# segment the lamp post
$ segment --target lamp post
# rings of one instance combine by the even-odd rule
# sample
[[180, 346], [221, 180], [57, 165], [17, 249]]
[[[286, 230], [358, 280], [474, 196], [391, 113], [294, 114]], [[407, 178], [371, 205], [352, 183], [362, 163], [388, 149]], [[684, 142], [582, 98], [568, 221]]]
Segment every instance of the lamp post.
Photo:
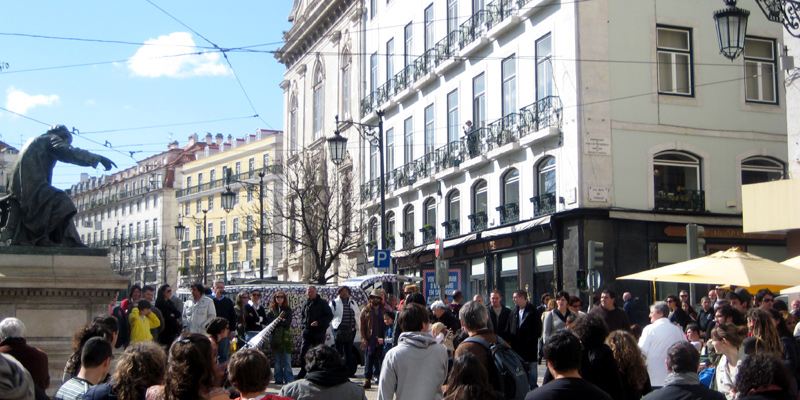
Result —
[[[204, 212], [203, 213], [203, 241], [202, 245], [203, 255], [203, 280], [202, 282], [204, 286], [207, 284], [207, 273], [208, 269], [207, 258], [207, 248], [208, 244], [207, 239], [207, 214], [208, 210], [204, 209], [200, 211]], [[176, 237], [183, 237], [185, 232], [186, 228], [182, 223], [182, 217], [180, 214], [178, 220], [178, 224], [174, 227], [175, 229]], [[194, 217], [193, 220], [198, 221]]]
[[[260, 256], [259, 263], [259, 279], [264, 279], [265, 255], [264, 233], [265, 229], [264, 200], [264, 179], [267, 167], [265, 164], [257, 174], [259, 178], [258, 186], [259, 208], [259, 228], [258, 233], [260, 250], [259, 251]], [[230, 183], [239, 183], [249, 189], [256, 186], [255, 183], [239, 180], [232, 177], [230, 169], [226, 169], [226, 190], [221, 195], [221, 201], [223, 209], [228, 213], [232, 210], [236, 202], [236, 194], [230, 188]]]
[[179, 213], [178, 220], [178, 224], [174, 226], [176, 240], [179, 244], [182, 241], [185, 236], [186, 228], [187, 227], [182, 224], [182, 217]]
[[717, 11], [713, 14], [715, 22], [718, 42], [721, 54], [732, 61], [741, 55], [744, 50], [745, 38], [746, 34], [749, 11], [736, 7], [736, 0], [723, 0], [727, 8]]
[[[343, 162], [346, 149], [347, 137], [341, 136], [340, 127], [348, 125], [354, 125], [361, 128], [367, 128], [371, 130], [368, 132], [357, 129], [362, 138], [369, 141], [373, 145], [378, 147], [379, 153], [379, 172], [380, 176], [379, 183], [380, 200], [381, 242], [381, 249], [387, 249], [387, 228], [385, 198], [385, 177], [384, 142], [383, 119], [384, 114], [383, 110], [375, 110], [379, 119], [377, 124], [365, 124], [349, 120], [340, 122], [338, 115], [335, 116], [336, 128], [333, 137], [328, 138], [331, 160], [337, 166]], [[377, 135], [371, 129], [377, 129]]]

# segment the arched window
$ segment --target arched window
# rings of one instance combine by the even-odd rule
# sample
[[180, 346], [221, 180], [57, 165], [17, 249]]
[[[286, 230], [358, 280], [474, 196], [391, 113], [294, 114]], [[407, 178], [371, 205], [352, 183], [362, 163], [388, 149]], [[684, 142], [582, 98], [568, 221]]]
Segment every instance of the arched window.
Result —
[[500, 223], [503, 224], [516, 222], [519, 218], [519, 173], [517, 169], [512, 168], [503, 175], [502, 182], [503, 205], [496, 208], [500, 213]]
[[471, 231], [474, 232], [480, 231], [486, 229], [488, 217], [487, 210], [488, 212], [487, 195], [487, 185], [486, 181], [481, 179], [474, 184], [472, 191], [472, 214], [468, 217], [471, 221]]
[[765, 182], [783, 179], [785, 168], [784, 164], [780, 161], [770, 157], [758, 156], [754, 156], [743, 160], [741, 166], [741, 181], [742, 185]]
[[292, 93], [290, 100], [289, 119], [289, 149], [294, 152], [298, 150], [298, 132], [297, 128], [298, 110], [298, 105], [296, 93]]
[[536, 196], [533, 197], [532, 201], [534, 205], [534, 214], [537, 216], [550, 214], [556, 211], [556, 162], [554, 157], [548, 156], [538, 163], [536, 169]]
[[435, 240], [436, 232], [436, 222], [437, 218], [436, 213], [436, 202], [433, 197], [429, 197], [423, 204], [424, 210], [424, 219], [421, 231], [423, 235], [423, 244], [431, 243]]
[[371, 218], [368, 223], [367, 240], [368, 250], [372, 250], [376, 247], [378, 239], [378, 223], [377, 218]]
[[403, 248], [409, 248], [413, 247], [414, 241], [414, 210], [413, 205], [408, 205], [403, 212]]
[[393, 211], [389, 211], [386, 215], [386, 219], [387, 221], [386, 225], [387, 233], [386, 231], [387, 239], [387, 244], [389, 249], [394, 249], [395, 237], [396, 226], [395, 215]]
[[446, 230], [446, 237], [454, 237], [460, 235], [460, 192], [457, 190], [453, 190], [446, 196], [446, 220], [443, 224]]
[[704, 211], [705, 207], [701, 178], [701, 162], [700, 158], [690, 153], [678, 151], [665, 151], [655, 155], [653, 159], [654, 192], [655, 208], [660, 210]]
[[313, 138], [315, 140], [323, 136], [322, 134], [324, 122], [324, 102], [325, 98], [324, 91], [324, 71], [322, 63], [318, 62], [314, 73], [313, 96]]
[[345, 48], [342, 55], [341, 80], [341, 113], [345, 118], [349, 118], [351, 107], [351, 68], [352, 58], [349, 53], [349, 49]]

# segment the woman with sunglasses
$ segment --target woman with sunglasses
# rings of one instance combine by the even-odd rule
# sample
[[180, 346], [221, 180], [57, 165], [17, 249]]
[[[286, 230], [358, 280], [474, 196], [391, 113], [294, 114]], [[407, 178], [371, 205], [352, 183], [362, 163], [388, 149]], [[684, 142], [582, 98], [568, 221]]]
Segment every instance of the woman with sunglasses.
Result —
[[169, 284], [165, 284], [158, 287], [155, 306], [161, 313], [164, 319], [162, 329], [157, 337], [157, 341], [168, 349], [175, 339], [181, 332], [180, 313], [175, 306], [172, 300], [173, 291]]
[[293, 348], [293, 342], [291, 332], [292, 311], [289, 305], [289, 300], [285, 292], [278, 290], [272, 297], [266, 319], [267, 324], [273, 321], [283, 314], [283, 321], [279, 323], [272, 335], [270, 343], [275, 360], [275, 384], [286, 384], [292, 382], [294, 379], [291, 367], [291, 356]]

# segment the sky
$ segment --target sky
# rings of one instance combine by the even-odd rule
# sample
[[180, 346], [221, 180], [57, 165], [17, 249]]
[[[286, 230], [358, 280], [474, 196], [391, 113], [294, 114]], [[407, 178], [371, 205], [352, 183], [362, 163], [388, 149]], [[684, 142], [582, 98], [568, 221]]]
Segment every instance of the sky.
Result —
[[[283, 93], [279, 86], [285, 69], [270, 52], [282, 46], [282, 33], [290, 28], [287, 18], [292, 4], [292, 0], [271, 0], [226, 2], [203, 0], [58, 1], [27, 0], [3, 3], [0, 21], [0, 139], [20, 149], [29, 138], [43, 134], [51, 125], [62, 124], [78, 130], [72, 145], [107, 156], [123, 169], [142, 159], [165, 150], [168, 142], [176, 139], [182, 147], [190, 134], [220, 133], [241, 137], [260, 128], [282, 129]], [[79, 181], [81, 171], [98, 177], [103, 170], [58, 163], [54, 172], [53, 186], [67, 188]]]

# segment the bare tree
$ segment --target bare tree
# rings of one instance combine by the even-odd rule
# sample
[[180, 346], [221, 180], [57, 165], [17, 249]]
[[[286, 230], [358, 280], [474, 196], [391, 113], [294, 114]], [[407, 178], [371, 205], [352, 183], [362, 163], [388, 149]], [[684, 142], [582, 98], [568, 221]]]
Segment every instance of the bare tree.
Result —
[[282, 172], [278, 174], [279, 183], [270, 190], [280, 190], [282, 201], [272, 205], [271, 218], [277, 218], [278, 223], [267, 223], [264, 228], [271, 240], [279, 240], [286, 244], [286, 254], [304, 253], [312, 263], [313, 269], [304, 273], [303, 280], [320, 284], [326, 284], [337, 275], [335, 264], [340, 257], [356, 250], [363, 245], [360, 234], [354, 227], [354, 210], [357, 205], [354, 201], [351, 168], [345, 167], [328, 170], [324, 151], [305, 150], [286, 162]]

